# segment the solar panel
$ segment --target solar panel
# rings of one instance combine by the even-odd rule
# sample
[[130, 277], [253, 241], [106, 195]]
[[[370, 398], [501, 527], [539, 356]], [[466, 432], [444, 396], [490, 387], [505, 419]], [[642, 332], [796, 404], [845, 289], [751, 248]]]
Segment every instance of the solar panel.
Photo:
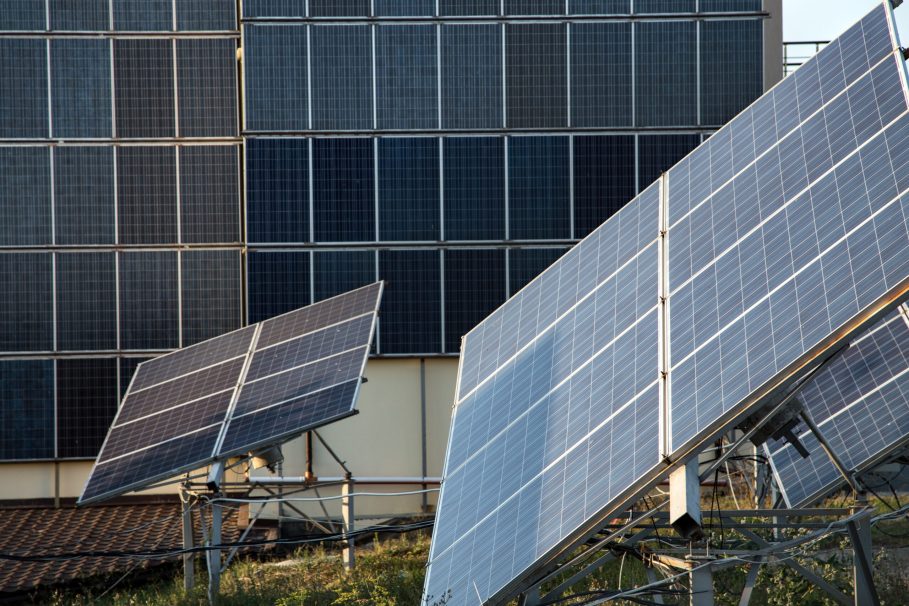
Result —
[[382, 290], [381, 281], [140, 364], [95, 463], [79, 502], [83, 505], [115, 496], [211, 463], [285, 441], [308, 430], [356, 413], [355, 404], [370, 346]]
[[880, 5], [796, 73], [753, 104], [464, 337], [456, 400], [424, 595], [429, 602], [455, 604], [504, 602], [530, 585], [536, 575], [596, 531], [679, 464], [801, 375], [817, 358], [880, 319], [909, 290], [909, 171], [900, 152], [909, 133], [906, 75], [888, 3]]
[[[909, 432], [909, 319], [904, 305], [854, 341], [846, 351], [835, 359], [799, 390], [798, 398], [811, 415], [824, 437], [850, 473], [861, 473], [880, 462], [905, 443]], [[809, 457], [802, 458], [789, 443], [773, 441], [765, 446], [784, 499], [790, 507], [808, 506], [843, 485], [845, 480], [807, 427], [801, 424], [792, 431], [809, 452]]]

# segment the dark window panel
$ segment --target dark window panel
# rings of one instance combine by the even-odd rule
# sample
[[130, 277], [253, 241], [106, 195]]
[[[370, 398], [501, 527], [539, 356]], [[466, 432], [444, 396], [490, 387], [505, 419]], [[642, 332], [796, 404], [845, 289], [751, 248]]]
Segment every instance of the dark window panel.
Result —
[[237, 26], [236, 21], [236, 0], [177, 0], [176, 6], [177, 20], [177, 29], [183, 31], [214, 31], [235, 30]]
[[54, 457], [54, 362], [50, 360], [0, 360], [0, 460], [47, 459]]
[[182, 292], [182, 311], [183, 347], [188, 346], [220, 335], [239, 328], [241, 324], [241, 313], [240, 309], [241, 289], [240, 252], [235, 250], [196, 250], [183, 252], [181, 264]]
[[509, 204], [510, 238], [519, 240], [528, 239], [559, 239], [570, 238], [570, 182], [571, 176], [569, 152], [570, 141], [568, 136], [545, 137], [513, 137], [508, 140], [509, 174]]
[[315, 301], [326, 299], [375, 282], [376, 278], [376, 255], [374, 251], [314, 251], [313, 268], [314, 290]]
[[240, 242], [239, 147], [232, 146], [185, 146], [180, 149], [180, 185], [181, 241], [189, 243], [231, 243]]
[[311, 27], [312, 77], [312, 125], [315, 130], [346, 130], [369, 129], [373, 128], [372, 36], [368, 25], [325, 25]]
[[373, 140], [366, 138], [351, 139], [317, 139], [313, 141], [313, 177], [315, 240], [322, 242], [350, 242], [375, 240], [375, 210]]
[[381, 138], [379, 144], [379, 239], [385, 241], [440, 240], [439, 170], [439, 140], [434, 138]]
[[133, 376], [140, 363], [151, 359], [152, 358], [139, 357], [137, 358], [133, 357], [125, 358], [120, 358], [120, 385], [119, 398], [122, 399], [130, 385]]
[[759, 20], [730, 20], [726, 21], [704, 21], [701, 25], [701, 64], [702, 124], [721, 126], [730, 120], [763, 93], [763, 23]]
[[662, 13], [682, 13], [695, 12], [696, 8], [696, 0], [634, 0], [634, 9], [635, 13], [643, 14]]
[[506, 300], [506, 257], [504, 249], [479, 250], [465, 250], [455, 249], [444, 251], [445, 309], [445, 351], [451, 353], [459, 352], [462, 337]]
[[575, 237], [583, 238], [616, 212], [636, 195], [635, 164], [635, 142], [633, 136], [574, 136], [574, 181]]
[[406, 353], [438, 353], [442, 351], [441, 332], [440, 250], [381, 250], [379, 254], [379, 273], [385, 284], [380, 313], [380, 351], [385, 354]]
[[51, 43], [52, 96], [53, 114], [53, 133], [55, 137], [108, 138], [112, 134], [110, 64], [110, 42], [105, 39], [53, 39]]
[[111, 252], [58, 253], [56, 263], [57, 336], [57, 349], [62, 351], [117, 350], [116, 270], [115, 253]]
[[431, 25], [383, 25], [376, 28], [376, 96], [378, 129], [432, 129], [438, 127], [438, 95], [436, 27]]
[[626, 14], [630, 13], [631, 7], [630, 0], [569, 0], [569, 14]]
[[44, 32], [46, 25], [45, 0], [0, 0], [0, 29], [10, 31], [39, 30]]
[[123, 138], [173, 137], [175, 132], [174, 82], [172, 41], [153, 39], [119, 39], [114, 41], [114, 56], [116, 115], [116, 136]]
[[499, 15], [501, 7], [500, 0], [439, 0], [439, 13], [443, 16], [482, 16]]
[[0, 245], [43, 245], [51, 243], [50, 161], [50, 149], [46, 147], [0, 147], [0, 218]]
[[0, 80], [3, 84], [0, 88], [0, 138], [42, 138], [48, 136], [47, 61], [47, 49], [45, 39], [30, 39], [2, 38], [0, 42]]
[[[696, 23], [692, 21], [663, 21], [659, 22], [639, 22], [635, 24], [635, 50], [636, 114], [638, 126], [680, 126], [697, 124], [697, 40]], [[666, 49], [672, 49], [672, 60], [667, 60]]]
[[285, 252], [249, 252], [247, 260], [248, 304], [248, 323], [255, 323], [296, 309], [310, 304], [310, 253], [306, 251]]
[[296, 17], [300, 18], [305, 17], [306, 3], [298, 0], [245, 0], [242, 4], [243, 15], [245, 18], [264, 17]]
[[170, 349], [178, 346], [178, 310], [177, 253], [169, 251], [153, 251], [149, 252], [125, 252], [120, 254], [119, 267], [121, 349], [127, 350], [158, 349]]
[[119, 361], [115, 358], [97, 359], [62, 359], [57, 361], [58, 456], [62, 458], [93, 458], [97, 456], [117, 409], [118, 402], [117, 365]]
[[117, 148], [117, 167], [118, 217], [120, 242], [124, 244], [164, 244], [177, 242], [176, 163], [175, 148], [162, 146], [128, 146]]
[[507, 24], [506, 29], [506, 61], [507, 125], [513, 128], [567, 127], [567, 93], [566, 24]]
[[431, 16], [435, 14], [435, 0], [375, 0], [375, 11], [377, 16]]
[[762, 0], [700, 0], [699, 8], [700, 12], [733, 12], [760, 11], [762, 8]]
[[565, 248], [529, 248], [527, 249], [510, 249], [508, 257], [509, 269], [509, 295], [512, 296], [556, 261], [569, 249]]
[[307, 42], [306, 26], [298, 25], [246, 25], [244, 31], [244, 55], [246, 127], [250, 130], [261, 131], [300, 131], [309, 129], [308, 103]]
[[173, 25], [172, 0], [112, 0], [113, 6], [114, 29], [121, 31], [172, 31]]
[[305, 139], [271, 139], [249, 138], [246, 142], [247, 230], [249, 241], [255, 243], [278, 242], [309, 242], [309, 141]]
[[237, 135], [238, 115], [237, 102], [236, 43], [233, 39], [211, 39], [177, 40], [177, 49], [179, 115], [180, 135], [186, 137], [228, 137]]
[[54, 191], [56, 243], [65, 245], [82, 244], [113, 244], [115, 240], [114, 189], [113, 147], [82, 147], [61, 146], [54, 148]]
[[[58, 31], [105, 31], [110, 30], [109, 13], [109, 0], [49, 0], [48, 4], [50, 15], [50, 29]], [[21, 3], [22, 0], [13, 0]]]
[[309, 0], [309, 6], [310, 16], [347, 17], [370, 16], [370, 0]]
[[565, 15], [565, 0], [505, 0], [504, 5], [505, 15]]
[[496, 24], [446, 24], [441, 26], [442, 123], [444, 128], [499, 128], [503, 127], [502, 76], [502, 27]]
[[631, 23], [608, 22], [604, 23], [576, 23], [571, 25], [571, 125], [577, 127], [615, 127], [632, 125], [632, 66]]
[[645, 189], [659, 178], [661, 174], [673, 166], [700, 144], [700, 136], [695, 134], [689, 135], [640, 135], [639, 140], [639, 182], [641, 190]]
[[502, 240], [505, 236], [505, 198], [504, 139], [499, 137], [453, 138], [445, 137], [443, 141], [444, 191], [444, 235], [446, 240]]
[[50, 351], [53, 347], [53, 334], [52, 255], [45, 253], [10, 253], [0, 255], [0, 291], [3, 295], [0, 299], [0, 351], [6, 352], [27, 351]]

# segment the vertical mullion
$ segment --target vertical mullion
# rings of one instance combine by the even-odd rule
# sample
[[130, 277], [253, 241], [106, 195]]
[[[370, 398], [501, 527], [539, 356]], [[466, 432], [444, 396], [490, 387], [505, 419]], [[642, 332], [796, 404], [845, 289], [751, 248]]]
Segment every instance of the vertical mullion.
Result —
[[182, 259], [183, 251], [177, 250], [176, 253], [177, 264], [176, 271], [178, 306], [177, 324], [178, 336], [177, 344], [179, 349], [183, 347], [183, 298], [184, 292], [182, 278]]
[[[437, 78], [437, 101], [438, 123], [438, 127], [441, 131], [443, 127], [442, 106], [442, 77], [441, 54], [442, 50], [441, 35], [441, 24], [436, 24], [436, 56]], [[436, 11], [438, 14], [438, 0], [436, 0]]]
[[504, 197], [504, 201], [505, 241], [510, 240], [510, 193], [509, 170], [509, 136], [503, 137], [503, 143]]
[[445, 299], [446, 295], [445, 286], [445, 249], [439, 249], [440, 283], [439, 282], [440, 294], [440, 327], [441, 339], [440, 348], [443, 353], [446, 353], [445, 306]]
[[313, 160], [314, 150], [314, 142], [313, 138], [308, 138], [308, 195], [309, 233], [310, 243], [315, 243], [314, 204], [314, 164]]
[[379, 167], [379, 137], [373, 138], [373, 161], [374, 181], [373, 185], [374, 203], [374, 236], [377, 243], [380, 241], [380, 220]]
[[438, 150], [439, 160], [438, 164], [439, 186], [439, 226], [440, 224], [439, 237], [440, 241], [445, 241], [446, 237], [445, 232], [445, 198], [444, 175], [444, 137], [439, 137], [438, 142]]
[[[571, 76], [571, 23], [565, 22], [566, 34], [566, 51], [565, 55], [566, 71], [566, 113], [567, 125], [570, 129], [572, 125], [572, 100], [571, 87], [572, 83]], [[567, 4], [568, 0], [566, 0], [566, 13], [567, 11]]]
[[569, 154], [569, 237], [576, 240], [575, 231], [575, 174], [574, 165], [574, 134], [568, 136], [569, 148], [568, 152]]
[[373, 128], [378, 130], [377, 113], [377, 88], [376, 47], [376, 39], [377, 33], [375, 24], [371, 24], [370, 26], [372, 45], [372, 98], [373, 120]]

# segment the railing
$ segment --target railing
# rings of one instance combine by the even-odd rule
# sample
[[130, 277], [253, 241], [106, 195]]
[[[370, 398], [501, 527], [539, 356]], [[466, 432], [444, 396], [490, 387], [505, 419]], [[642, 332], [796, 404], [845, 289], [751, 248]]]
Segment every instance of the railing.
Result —
[[788, 76], [790, 74], [827, 45], [830, 41], [794, 41], [794, 42], [783, 42], [784, 76]]

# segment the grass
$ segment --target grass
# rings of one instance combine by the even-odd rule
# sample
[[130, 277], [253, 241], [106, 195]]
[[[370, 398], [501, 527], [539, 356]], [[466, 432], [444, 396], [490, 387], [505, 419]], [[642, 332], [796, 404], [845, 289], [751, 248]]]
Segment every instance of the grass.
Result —
[[[337, 548], [317, 547], [301, 549], [282, 561], [248, 559], [235, 562], [222, 576], [221, 606], [367, 606], [410, 606], [420, 604], [426, 561], [429, 550], [429, 536], [425, 533], [414, 534], [372, 541], [371, 545], [358, 547], [355, 571], [345, 573]], [[150, 579], [134, 579], [131, 585], [124, 583], [105, 593], [117, 578], [100, 581], [77, 588], [34, 597], [33, 603], [82, 606], [201, 606], [207, 604], [205, 573], [197, 566], [197, 587], [189, 593], [183, 591], [181, 570], [174, 567], [158, 572]], [[876, 584], [884, 606], [894, 606], [909, 603], [909, 521], [904, 518], [877, 526], [874, 531]], [[831, 606], [835, 603], [788, 568], [777, 564], [762, 567], [751, 603], [766, 606]], [[852, 560], [849, 541], [841, 536], [826, 538], [813, 558], [798, 556], [798, 560], [847, 593], [851, 588]], [[640, 560], [628, 555], [610, 562], [566, 592], [571, 595], [647, 584], [647, 572]], [[714, 578], [717, 605], [737, 605], [747, 569], [740, 567], [717, 573]], [[687, 604], [688, 596], [666, 596], [665, 604]], [[560, 606], [581, 603], [581, 597], [560, 602]], [[874, 504], [880, 512], [888, 510], [885, 504]]]

